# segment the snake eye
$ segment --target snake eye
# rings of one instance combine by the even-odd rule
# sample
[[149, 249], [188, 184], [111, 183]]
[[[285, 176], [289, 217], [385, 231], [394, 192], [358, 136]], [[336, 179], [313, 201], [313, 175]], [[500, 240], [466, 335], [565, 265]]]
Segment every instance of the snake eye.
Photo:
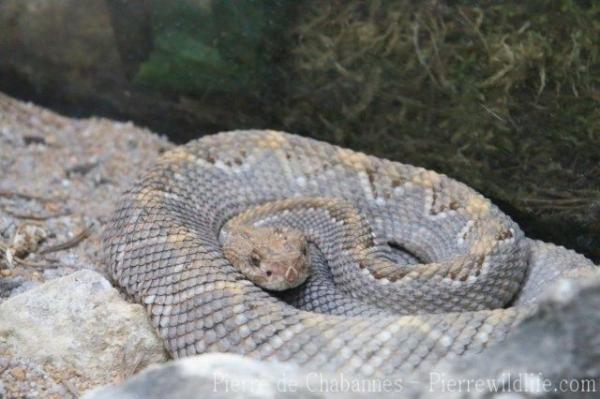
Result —
[[257, 268], [260, 267], [261, 260], [259, 255], [255, 253], [253, 253], [252, 255], [251, 253], [250, 259], [252, 266], [257, 267]]
[[307, 246], [304, 246], [302, 249], [302, 254], [303, 256], [307, 256], [308, 250]]

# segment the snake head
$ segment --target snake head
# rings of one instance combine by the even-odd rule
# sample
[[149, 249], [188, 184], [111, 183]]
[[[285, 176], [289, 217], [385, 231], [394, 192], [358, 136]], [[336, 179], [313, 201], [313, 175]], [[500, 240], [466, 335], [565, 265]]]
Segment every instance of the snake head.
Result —
[[308, 243], [303, 233], [295, 229], [280, 227], [271, 227], [237, 226], [226, 234], [222, 247], [224, 254], [232, 264], [236, 268], [251, 281], [264, 289], [280, 291], [296, 287], [303, 283], [307, 278], [310, 272], [310, 265], [308, 251]]

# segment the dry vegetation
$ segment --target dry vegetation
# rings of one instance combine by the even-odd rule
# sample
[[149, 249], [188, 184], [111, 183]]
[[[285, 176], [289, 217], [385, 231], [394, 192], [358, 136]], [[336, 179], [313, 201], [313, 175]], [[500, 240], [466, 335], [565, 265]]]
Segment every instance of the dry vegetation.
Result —
[[[593, 224], [600, 223], [600, 8], [597, 3], [568, 1], [494, 2], [473, 6], [471, 2], [381, 1], [314, 3], [311, 10], [301, 15], [297, 30], [298, 41], [291, 58], [296, 79], [290, 80], [288, 100], [279, 112], [286, 128], [401, 161], [430, 167], [465, 181], [490, 196], [527, 225], [530, 232], [542, 237], [579, 247], [598, 258], [600, 229]], [[563, 234], [572, 227], [577, 230], [566, 240]]]

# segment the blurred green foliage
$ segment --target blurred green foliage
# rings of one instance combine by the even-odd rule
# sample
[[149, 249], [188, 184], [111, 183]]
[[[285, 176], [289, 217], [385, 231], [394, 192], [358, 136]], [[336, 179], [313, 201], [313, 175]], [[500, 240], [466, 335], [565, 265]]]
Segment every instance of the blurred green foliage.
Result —
[[136, 83], [171, 92], [201, 96], [210, 91], [215, 91], [221, 94], [233, 94], [253, 97], [261, 87], [273, 78], [275, 66], [274, 59], [278, 53], [272, 49], [277, 45], [278, 31], [287, 28], [284, 24], [274, 24], [288, 10], [290, 1], [278, 0], [254, 1], [250, 0], [218, 1], [167, 1], [153, 0], [152, 5], [152, 14], [155, 42], [155, 48], [148, 61], [142, 65], [135, 79]]

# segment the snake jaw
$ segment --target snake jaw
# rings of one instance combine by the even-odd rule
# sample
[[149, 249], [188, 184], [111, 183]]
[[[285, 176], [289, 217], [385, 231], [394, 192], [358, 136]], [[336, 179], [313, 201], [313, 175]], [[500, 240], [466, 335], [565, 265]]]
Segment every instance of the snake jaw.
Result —
[[303, 257], [299, 257], [291, 262], [289, 259], [274, 259], [264, 258], [259, 267], [249, 270], [245, 267], [240, 268], [243, 274], [257, 285], [267, 290], [276, 291], [282, 291], [294, 288], [302, 284], [307, 279], [310, 269], [307, 260]]

